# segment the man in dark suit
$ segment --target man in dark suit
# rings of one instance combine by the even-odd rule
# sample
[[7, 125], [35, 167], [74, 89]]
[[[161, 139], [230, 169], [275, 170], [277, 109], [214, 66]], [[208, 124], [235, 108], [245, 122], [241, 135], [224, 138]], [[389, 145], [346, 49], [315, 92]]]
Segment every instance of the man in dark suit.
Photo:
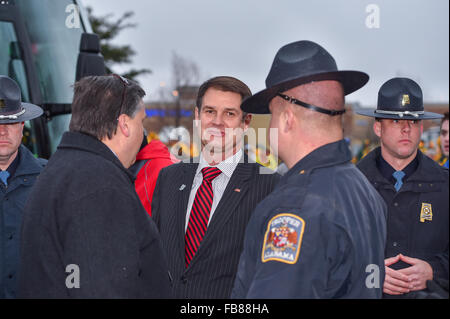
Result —
[[206, 81], [199, 89], [195, 114], [201, 139], [202, 151], [199, 160], [192, 163], [179, 163], [163, 169], [159, 175], [153, 198], [152, 209], [153, 217], [159, 229], [168, 258], [169, 268], [173, 278], [174, 296], [178, 298], [229, 298], [231, 293], [243, 244], [244, 234], [248, 220], [255, 206], [270, 193], [278, 180], [278, 174], [266, 174], [260, 165], [249, 162], [242, 149], [243, 134], [248, 128], [252, 116], [241, 111], [240, 104], [245, 98], [251, 96], [249, 88], [242, 82], [235, 78], [221, 76]]

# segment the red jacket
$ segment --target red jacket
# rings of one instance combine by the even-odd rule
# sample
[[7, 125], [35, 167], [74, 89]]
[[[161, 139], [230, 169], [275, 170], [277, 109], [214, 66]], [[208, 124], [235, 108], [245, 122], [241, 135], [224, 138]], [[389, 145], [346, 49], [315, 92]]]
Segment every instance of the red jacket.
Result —
[[136, 161], [145, 160], [146, 162], [142, 168], [140, 169], [135, 182], [135, 189], [144, 207], [151, 217], [151, 205], [153, 193], [160, 170], [165, 167], [177, 162], [179, 161], [169, 152], [167, 147], [163, 143], [158, 140], [153, 140], [147, 145], [141, 149], [136, 158]]

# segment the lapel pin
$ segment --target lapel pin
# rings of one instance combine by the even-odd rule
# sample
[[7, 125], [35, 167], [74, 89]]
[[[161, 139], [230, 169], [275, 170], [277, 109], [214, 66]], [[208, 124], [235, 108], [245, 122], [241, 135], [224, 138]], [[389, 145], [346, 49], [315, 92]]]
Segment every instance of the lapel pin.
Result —
[[179, 189], [181, 191], [185, 189], [186, 185], [184, 184], [182, 184]]
[[239, 192], [242, 191], [238, 188], [234, 189], [235, 192]]

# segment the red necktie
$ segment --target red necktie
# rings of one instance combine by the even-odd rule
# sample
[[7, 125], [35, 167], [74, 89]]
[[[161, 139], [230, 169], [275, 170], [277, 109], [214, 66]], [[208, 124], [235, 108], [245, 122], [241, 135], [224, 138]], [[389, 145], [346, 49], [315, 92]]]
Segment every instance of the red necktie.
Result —
[[206, 232], [213, 200], [212, 180], [222, 173], [219, 168], [211, 167], [206, 167], [202, 169], [203, 181], [197, 191], [193, 204], [185, 237], [185, 256], [186, 268], [193, 258]]

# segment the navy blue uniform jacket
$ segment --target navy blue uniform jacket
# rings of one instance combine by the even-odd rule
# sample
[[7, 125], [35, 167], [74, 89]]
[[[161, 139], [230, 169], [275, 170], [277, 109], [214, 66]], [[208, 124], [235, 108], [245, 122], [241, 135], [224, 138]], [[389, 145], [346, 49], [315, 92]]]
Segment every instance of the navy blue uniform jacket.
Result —
[[8, 186], [1, 185], [0, 198], [0, 298], [12, 298], [16, 297], [17, 289], [17, 279], [19, 264], [20, 231], [24, 208], [28, 196], [39, 174], [47, 162], [45, 159], [37, 158], [24, 146], [20, 145], [18, 152], [19, 160], [15, 173], [8, 180]]
[[[396, 192], [393, 184], [384, 178], [377, 167], [376, 162], [377, 157], [381, 156], [381, 148], [376, 148], [358, 163], [358, 167], [379, 192], [388, 206], [387, 229], [387, 241], [385, 254], [387, 258], [393, 257], [399, 254], [423, 260], [429, 263], [433, 270], [433, 278], [436, 283], [448, 291], [449, 273], [449, 179], [448, 170], [442, 167], [419, 151], [417, 158], [419, 162], [416, 171], [407, 178], [398, 192]], [[390, 266], [394, 269], [400, 269], [411, 266], [402, 261]], [[414, 298], [419, 297], [418, 292], [412, 292], [395, 298]]]
[[385, 221], [386, 207], [381, 197], [357, 168], [350, 163], [351, 155], [346, 142], [342, 140], [318, 148], [301, 160], [284, 175], [274, 191], [256, 207], [246, 231], [244, 243], [244, 250], [241, 256], [232, 296], [236, 298], [380, 298], [382, 294], [382, 284], [384, 280], [384, 251], [386, 236], [386, 226]]

